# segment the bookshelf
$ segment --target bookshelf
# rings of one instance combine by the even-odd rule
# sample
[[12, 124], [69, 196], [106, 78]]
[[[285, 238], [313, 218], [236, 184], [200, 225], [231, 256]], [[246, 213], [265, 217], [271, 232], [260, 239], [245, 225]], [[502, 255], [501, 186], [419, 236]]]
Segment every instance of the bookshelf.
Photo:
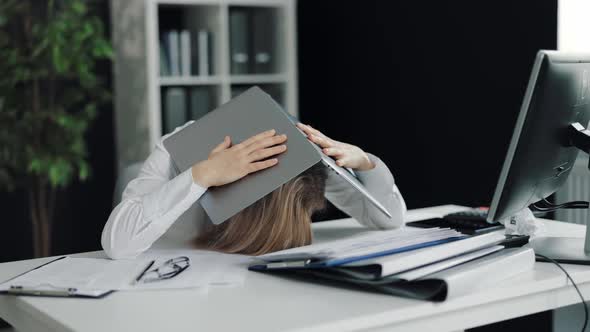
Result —
[[112, 37], [115, 48], [114, 81], [115, 126], [118, 170], [136, 162], [145, 160], [161, 136], [179, 124], [200, 117], [253, 85], [258, 85], [272, 96], [290, 113], [297, 116], [297, 78], [295, 0], [111, 0]]

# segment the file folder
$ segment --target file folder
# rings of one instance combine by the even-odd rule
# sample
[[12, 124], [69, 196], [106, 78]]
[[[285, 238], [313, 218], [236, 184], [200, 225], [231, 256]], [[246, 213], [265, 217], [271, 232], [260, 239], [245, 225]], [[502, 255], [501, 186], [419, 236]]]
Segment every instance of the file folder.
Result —
[[[311, 282], [321, 280], [349, 286], [358, 287], [388, 294], [424, 300], [439, 301], [472, 291], [483, 285], [488, 284], [504, 279], [521, 272], [532, 269], [534, 262], [534, 252], [527, 248], [506, 249], [497, 244], [506, 238], [501, 231], [466, 237], [449, 237], [433, 241], [401, 246], [386, 252], [373, 252], [366, 255], [334, 258], [335, 254], [326, 252], [325, 247], [308, 254], [300, 250], [283, 253], [279, 252], [259, 257], [259, 261], [250, 265], [249, 269], [253, 271], [290, 276]], [[438, 233], [445, 230], [438, 228]], [[335, 246], [333, 241], [329, 246]]]
[[486, 289], [493, 287], [496, 283], [533, 269], [535, 260], [532, 248], [517, 248], [503, 249], [428, 275], [415, 279], [407, 279], [400, 275], [392, 275], [379, 278], [365, 278], [356, 276], [347, 271], [336, 268], [302, 269], [285, 270], [287, 269], [267, 270], [265, 272], [296, 278], [308, 282], [325, 281], [327, 286], [332, 285], [364, 289], [385, 294], [415, 299], [438, 302]]

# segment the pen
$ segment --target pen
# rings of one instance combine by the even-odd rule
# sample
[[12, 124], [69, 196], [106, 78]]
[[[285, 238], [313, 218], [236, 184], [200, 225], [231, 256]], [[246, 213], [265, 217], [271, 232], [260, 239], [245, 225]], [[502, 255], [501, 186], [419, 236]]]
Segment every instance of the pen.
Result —
[[146, 267], [135, 279], [132, 284], [136, 284], [143, 276], [155, 262], [155, 260], [152, 260]]

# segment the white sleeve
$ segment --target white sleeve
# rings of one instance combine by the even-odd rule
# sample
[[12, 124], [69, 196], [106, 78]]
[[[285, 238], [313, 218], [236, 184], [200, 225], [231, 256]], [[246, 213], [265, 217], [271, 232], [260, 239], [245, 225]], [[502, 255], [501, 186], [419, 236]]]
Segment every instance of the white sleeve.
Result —
[[170, 156], [162, 143], [165, 136], [157, 145], [155, 149], [145, 162], [138, 176], [128, 184], [124, 192], [122, 201], [113, 210], [102, 232], [101, 243], [104, 250], [111, 259], [128, 258], [133, 258], [146, 250], [161, 236], [165, 233], [174, 222], [202, 196], [206, 189], [193, 182], [191, 168], [175, 177], [175, 171]]
[[368, 153], [370, 159], [376, 164], [374, 169], [366, 171], [354, 171], [359, 180], [374, 197], [391, 213], [392, 217], [388, 217], [373, 205], [365, 196], [360, 193], [334, 172], [330, 172], [326, 184], [326, 190], [325, 195], [328, 200], [338, 208], [352, 217], [365, 226], [375, 229], [385, 229], [401, 227], [404, 223], [404, 219], [407, 208], [404, 200], [399, 190], [395, 184], [393, 176], [386, 165], [378, 158]]

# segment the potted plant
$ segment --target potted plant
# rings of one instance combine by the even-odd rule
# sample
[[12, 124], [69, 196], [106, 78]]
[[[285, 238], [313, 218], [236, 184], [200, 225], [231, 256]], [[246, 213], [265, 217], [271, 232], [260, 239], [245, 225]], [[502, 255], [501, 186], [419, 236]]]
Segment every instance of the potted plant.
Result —
[[51, 246], [50, 241], [56, 195], [73, 181], [87, 179], [91, 171], [87, 159], [87, 150], [84, 136], [96, 115], [98, 105], [110, 97], [95, 70], [96, 61], [112, 58], [112, 49], [105, 35], [102, 21], [90, 12], [88, 1], [74, 0], [37, 1], [33, 0], [1, 0], [0, 8], [0, 188], [11, 191], [16, 189], [27, 190], [33, 233], [34, 255], [38, 257], [50, 255]]

